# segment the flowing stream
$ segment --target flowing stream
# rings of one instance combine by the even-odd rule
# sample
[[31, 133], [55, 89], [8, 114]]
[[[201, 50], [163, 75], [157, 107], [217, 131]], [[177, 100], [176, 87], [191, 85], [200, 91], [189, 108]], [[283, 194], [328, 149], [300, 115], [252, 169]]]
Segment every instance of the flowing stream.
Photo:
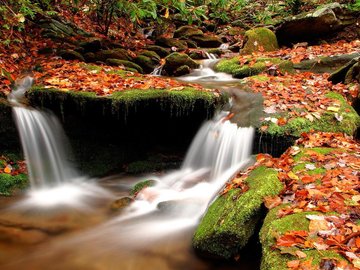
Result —
[[[14, 113], [22, 142], [33, 190], [38, 191], [46, 190], [46, 196], [39, 193], [32, 193], [31, 199], [41, 201], [42, 206], [64, 205], [63, 198], [72, 197], [72, 201], [67, 200], [67, 206], [78, 208], [80, 199], [75, 193], [79, 193], [93, 199], [82, 202], [83, 206], [101, 198], [104, 200], [101, 212], [101, 216], [90, 211], [93, 222], [86, 225], [99, 224], [70, 237], [65, 236], [45, 242], [32, 252], [25, 249], [21, 258], [10, 262], [0, 256], [1, 269], [122, 269], [126, 270], [151, 269], [165, 270], [169, 269], [234, 269], [233, 266], [211, 265], [196, 258], [190, 248], [191, 237], [196, 225], [225, 182], [252, 162], [250, 158], [254, 133], [254, 127], [240, 127], [226, 119], [228, 112], [221, 112], [202, 126], [192, 142], [181, 168], [160, 177], [150, 176], [135, 180], [154, 179], [157, 185], [143, 189], [132, 203], [119, 214], [105, 222], [107, 214], [106, 209], [111, 196], [99, 186], [84, 184], [79, 175], [68, 160], [63, 145], [64, 141], [60, 125], [54, 116], [23, 105], [22, 101], [25, 91], [32, 86], [32, 78], [26, 77], [9, 98], [14, 107]], [[190, 81], [223, 78], [224, 74], [217, 74], [210, 68], [216, 59], [204, 60], [203, 67], [188, 76], [180, 78]], [[18, 213], [16, 220], [23, 214], [32, 216], [37, 204], [30, 204], [32, 208], [26, 208]], [[60, 190], [61, 199], [57, 200], [55, 195], [48, 190]], [[51, 213], [50, 221], [59, 220], [59, 213]], [[122, 185], [118, 179], [112, 182], [113, 186], [124, 186], [125, 180]], [[67, 189], [68, 184], [77, 186], [76, 192]], [[78, 219], [79, 211], [74, 216], [68, 217], [64, 220]], [[23, 207], [29, 205], [29, 200], [18, 203]], [[129, 186], [133, 185], [135, 181], [130, 181]], [[61, 221], [65, 213], [61, 212]], [[51, 263], [57, 261], [56, 265]]]

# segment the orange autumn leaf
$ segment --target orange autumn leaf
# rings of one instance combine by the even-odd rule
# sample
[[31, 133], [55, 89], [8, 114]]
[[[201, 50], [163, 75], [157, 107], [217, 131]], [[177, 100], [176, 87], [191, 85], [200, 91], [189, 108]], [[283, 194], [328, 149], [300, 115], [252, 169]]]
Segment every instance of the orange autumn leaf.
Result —
[[288, 261], [287, 264], [288, 268], [298, 268], [300, 265], [300, 260], [291, 260], [293, 261]]
[[4, 169], [4, 173], [10, 174], [12, 171], [12, 166], [11, 165], [7, 165]]

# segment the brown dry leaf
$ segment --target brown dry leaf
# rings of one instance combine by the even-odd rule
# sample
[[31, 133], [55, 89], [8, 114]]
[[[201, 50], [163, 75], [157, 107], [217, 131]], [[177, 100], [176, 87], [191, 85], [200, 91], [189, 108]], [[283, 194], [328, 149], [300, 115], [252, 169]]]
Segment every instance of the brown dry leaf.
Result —
[[281, 204], [282, 203], [282, 199], [278, 196], [273, 197], [269, 196], [266, 196], [264, 199], [264, 203], [267, 208], [270, 209], [271, 209]]
[[307, 257], [307, 255], [303, 252], [299, 250], [298, 249], [295, 253], [298, 258], [302, 259]]

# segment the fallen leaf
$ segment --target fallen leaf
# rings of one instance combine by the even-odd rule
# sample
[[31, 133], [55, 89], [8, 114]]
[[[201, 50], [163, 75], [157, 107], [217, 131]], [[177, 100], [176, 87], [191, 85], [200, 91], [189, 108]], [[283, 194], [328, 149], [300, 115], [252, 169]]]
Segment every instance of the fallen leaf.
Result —
[[12, 167], [9, 163], [4, 169], [4, 173], [11, 174], [12, 170]]
[[291, 268], [298, 268], [300, 265], [300, 260], [291, 260], [293, 261], [288, 261], [287, 264], [288, 267]]

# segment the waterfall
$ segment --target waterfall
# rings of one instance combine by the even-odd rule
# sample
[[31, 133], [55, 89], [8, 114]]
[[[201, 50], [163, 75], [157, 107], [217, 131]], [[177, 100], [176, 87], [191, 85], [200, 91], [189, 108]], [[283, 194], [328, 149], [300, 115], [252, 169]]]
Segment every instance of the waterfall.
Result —
[[150, 75], [157, 76], [161, 76], [163, 68], [164, 65], [162, 64], [158, 66], [154, 68], [154, 69], [150, 74]]
[[34, 80], [30, 77], [25, 77], [19, 85], [13, 90], [8, 99], [13, 106], [13, 113], [16, 124], [25, 156], [28, 171], [30, 180], [31, 188], [41, 188], [55, 186], [67, 182], [78, 177], [76, 172], [67, 160], [66, 149], [67, 142], [60, 124], [56, 117], [52, 114], [43, 112], [27, 106], [21, 103], [25, 93], [31, 86]]
[[240, 128], [235, 124], [225, 119], [227, 112], [222, 112], [212, 120], [207, 122], [200, 128], [191, 145], [180, 169], [157, 179], [157, 184], [152, 187], [148, 187], [142, 190], [133, 204], [117, 219], [108, 224], [108, 229], [104, 230], [113, 236], [113, 230], [119, 226], [128, 233], [120, 238], [130, 246], [149, 241], [153, 241], [175, 232], [195, 226], [200, 218], [223, 185], [240, 170], [251, 163], [251, 154], [254, 132], [254, 127]]

